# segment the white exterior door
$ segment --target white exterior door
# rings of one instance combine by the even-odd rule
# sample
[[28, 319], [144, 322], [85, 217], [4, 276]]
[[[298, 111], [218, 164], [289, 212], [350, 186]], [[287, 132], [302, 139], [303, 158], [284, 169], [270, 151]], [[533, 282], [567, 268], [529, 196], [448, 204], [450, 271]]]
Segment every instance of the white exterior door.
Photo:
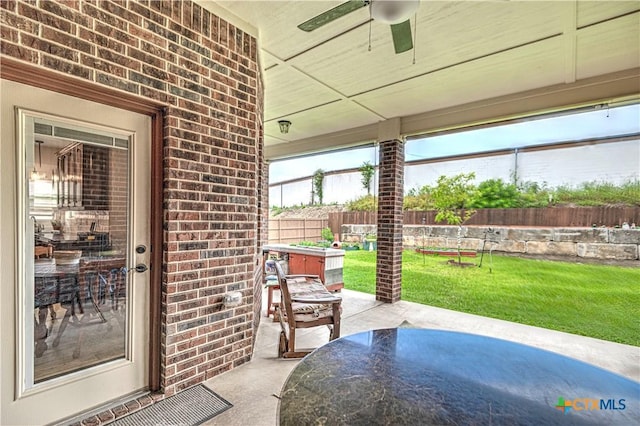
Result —
[[149, 272], [143, 267], [149, 263], [150, 171], [151, 121], [150, 117], [2, 79], [0, 174], [0, 348], [0, 424], [42, 424], [60, 421], [117, 399], [144, 391], [148, 384]]

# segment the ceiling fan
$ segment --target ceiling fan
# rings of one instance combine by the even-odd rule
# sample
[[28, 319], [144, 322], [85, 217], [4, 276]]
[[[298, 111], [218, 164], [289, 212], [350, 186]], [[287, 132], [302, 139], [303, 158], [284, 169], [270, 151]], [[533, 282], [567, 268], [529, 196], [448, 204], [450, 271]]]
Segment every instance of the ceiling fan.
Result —
[[410, 18], [418, 8], [420, 0], [349, 0], [298, 25], [301, 30], [309, 32], [363, 7], [370, 6], [370, 14], [373, 19], [390, 25], [391, 29], [395, 52], [396, 54], [405, 52], [413, 48]]

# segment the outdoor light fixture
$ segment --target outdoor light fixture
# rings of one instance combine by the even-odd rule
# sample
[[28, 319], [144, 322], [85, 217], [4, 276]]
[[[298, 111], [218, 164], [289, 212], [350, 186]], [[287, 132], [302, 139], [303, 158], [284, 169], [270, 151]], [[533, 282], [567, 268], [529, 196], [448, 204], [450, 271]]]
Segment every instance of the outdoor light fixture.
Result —
[[280, 130], [282, 134], [287, 134], [291, 125], [291, 122], [287, 120], [279, 120], [278, 122]]
[[405, 21], [414, 15], [419, 6], [420, 0], [397, 0], [393, 1], [385, 0], [373, 0], [370, 7], [371, 16], [377, 21], [388, 24], [397, 24]]

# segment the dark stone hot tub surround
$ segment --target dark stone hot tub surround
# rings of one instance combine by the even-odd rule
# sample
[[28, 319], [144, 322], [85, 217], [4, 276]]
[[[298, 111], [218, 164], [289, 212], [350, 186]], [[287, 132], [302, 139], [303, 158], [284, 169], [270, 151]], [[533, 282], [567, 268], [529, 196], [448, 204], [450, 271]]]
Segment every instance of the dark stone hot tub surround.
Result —
[[[417, 424], [458, 425], [564, 425], [631, 424], [640, 417], [640, 384], [594, 366], [550, 352], [516, 343], [477, 335], [437, 330], [400, 328], [368, 331], [335, 340], [319, 348], [302, 360], [289, 377], [283, 388], [279, 410], [280, 425], [383, 425]], [[577, 408], [581, 407], [579, 399], [614, 400], [615, 409], [571, 409], [566, 412], [556, 407], [560, 398], [577, 402]], [[625, 399], [621, 410], [620, 399]]]

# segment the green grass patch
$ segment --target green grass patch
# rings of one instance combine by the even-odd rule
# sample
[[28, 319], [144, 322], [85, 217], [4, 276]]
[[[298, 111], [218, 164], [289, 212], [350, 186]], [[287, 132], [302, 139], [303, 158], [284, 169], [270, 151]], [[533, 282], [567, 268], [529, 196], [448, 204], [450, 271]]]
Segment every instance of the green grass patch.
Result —
[[[402, 284], [402, 299], [408, 301], [586, 336], [640, 347], [640, 268], [635, 268], [527, 259], [504, 256], [493, 256], [492, 273], [489, 272], [489, 260], [486, 254], [481, 268], [476, 267], [460, 268], [446, 264], [448, 258], [405, 251], [403, 255]], [[346, 253], [344, 267], [344, 282], [347, 289], [375, 294], [375, 284], [376, 252], [351, 251]], [[463, 257], [463, 262], [479, 262], [479, 258], [470, 260]]]

